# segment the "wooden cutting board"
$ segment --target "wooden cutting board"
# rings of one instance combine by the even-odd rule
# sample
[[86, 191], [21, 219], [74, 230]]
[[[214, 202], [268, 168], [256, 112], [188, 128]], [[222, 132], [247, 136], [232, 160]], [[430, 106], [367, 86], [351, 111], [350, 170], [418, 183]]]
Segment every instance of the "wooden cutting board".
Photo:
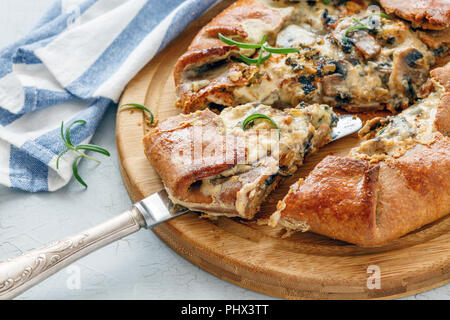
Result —
[[[450, 216], [405, 236], [385, 246], [377, 248], [363, 248], [310, 233], [299, 233], [287, 238], [282, 238], [283, 230], [236, 219], [220, 218], [215, 221], [200, 218], [194, 212], [155, 227], [154, 232], [176, 252], [199, 267], [220, 278], [246, 288], [273, 296], [291, 299], [347, 299], [392, 298], [411, 295], [443, 285], [450, 281]], [[233, 1], [223, 1], [192, 24], [174, 41], [142, 70], [128, 85], [121, 99], [121, 103], [140, 103], [149, 107], [157, 119], [162, 120], [180, 112], [174, 107], [175, 95], [172, 71], [178, 57], [183, 54], [191, 41], [200, 28]], [[163, 188], [160, 179], [147, 160], [143, 151], [142, 138], [149, 129], [146, 124], [146, 116], [139, 110], [118, 111], [116, 134], [122, 176], [131, 199], [135, 202]], [[284, 182], [264, 203], [260, 217], [264, 217], [273, 212], [277, 202], [285, 195], [290, 185], [300, 177], [304, 177], [322, 159], [328, 154], [344, 154], [359, 141], [355, 135], [330, 144], [308, 159], [296, 176]], [[374, 280], [379, 273], [380, 282]], [[366, 119], [374, 114], [361, 116]]]

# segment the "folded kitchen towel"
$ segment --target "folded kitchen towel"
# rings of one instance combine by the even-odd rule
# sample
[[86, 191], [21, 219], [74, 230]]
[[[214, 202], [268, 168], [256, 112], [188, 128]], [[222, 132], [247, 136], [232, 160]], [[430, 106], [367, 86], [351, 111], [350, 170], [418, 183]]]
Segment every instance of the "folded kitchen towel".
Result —
[[218, 0], [57, 0], [28, 35], [0, 52], [0, 184], [10, 187], [32, 192], [57, 190], [67, 184], [72, 175], [71, 164], [75, 156], [68, 154], [61, 160], [59, 170], [55, 169], [57, 156], [64, 148], [60, 133], [61, 121], [67, 124], [79, 119], [87, 121], [86, 125], [73, 127], [71, 134], [73, 144], [88, 143], [107, 108], [116, 105], [125, 86], [140, 69], [190, 23]]

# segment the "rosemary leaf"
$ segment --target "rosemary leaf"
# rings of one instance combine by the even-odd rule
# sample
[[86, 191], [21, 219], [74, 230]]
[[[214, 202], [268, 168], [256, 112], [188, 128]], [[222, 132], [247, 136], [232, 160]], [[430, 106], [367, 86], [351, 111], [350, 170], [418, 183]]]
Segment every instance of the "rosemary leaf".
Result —
[[150, 116], [150, 124], [153, 124], [154, 120], [154, 116], [152, 112], [145, 106], [140, 104], [132, 103], [128, 103], [130, 104], [125, 104], [120, 106], [119, 109], [129, 109], [127, 108], [123, 108], [126, 107], [135, 108], [146, 111]]
[[224, 36], [220, 33], [218, 33], [218, 36], [221, 41], [227, 44], [231, 45], [235, 45], [239, 47], [240, 48], [256, 49], [261, 48], [261, 44], [255, 44], [238, 42]]
[[62, 156], [63, 155], [68, 151], [71, 149], [65, 149], [59, 153], [56, 161], [56, 168], [59, 169], [59, 161]]
[[78, 182], [84, 186], [86, 188], [88, 187], [86, 183], [84, 181], [80, 176], [78, 173], [78, 162], [82, 157], [81, 155], [77, 157], [76, 157], [72, 165], [72, 168], [74, 176]]
[[109, 151], [108, 151], [105, 149], [95, 145], [89, 144], [85, 144], [83, 145], [79, 145], [75, 147], [75, 149], [76, 151], [81, 150], [83, 150], [95, 152], [103, 154], [109, 157], [110, 155]]
[[272, 123], [277, 130], [278, 130], [279, 136], [280, 138], [280, 130], [278, 126], [274, 120], [270, 117], [266, 115], [262, 114], [255, 114], [251, 115], [244, 120], [242, 124], [242, 129], [245, 131], [250, 123], [257, 119], [264, 119]]
[[255, 64], [259, 65], [261, 63], [265, 62], [271, 55], [271, 53], [265, 56], [260, 59], [259, 58], [257, 59], [249, 58], [244, 56], [240, 53], [238, 53], [240, 59], [247, 63], [248, 64]]
[[73, 146], [72, 142], [71, 141], [70, 135], [70, 131], [73, 125], [78, 124], [76, 123], [86, 124], [86, 121], [82, 120], [75, 120], [77, 121], [73, 121], [66, 129], [65, 136], [65, 140], [68, 146]]
[[299, 49], [295, 48], [277, 48], [271, 47], [266, 44], [264, 44], [263, 47], [267, 52], [278, 54], [298, 53], [300, 52]]

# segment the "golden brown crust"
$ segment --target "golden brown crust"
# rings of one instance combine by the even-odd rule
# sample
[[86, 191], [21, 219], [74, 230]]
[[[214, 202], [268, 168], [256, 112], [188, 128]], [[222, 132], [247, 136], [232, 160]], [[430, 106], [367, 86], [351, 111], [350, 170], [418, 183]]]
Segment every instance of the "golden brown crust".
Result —
[[[241, 67], [235, 64], [228, 64], [223, 66], [224, 70], [213, 77], [209, 78], [207, 85], [196, 91], [191, 90], [191, 86], [195, 81], [184, 79], [177, 79], [178, 81], [177, 89], [180, 99], [177, 104], [177, 107], [182, 108], [183, 113], [188, 113], [205, 109], [211, 101], [210, 102], [211, 96], [227, 105], [237, 105], [231, 92], [226, 89], [228, 89], [238, 85], [242, 85], [247, 81], [247, 77], [242, 77], [237, 81], [231, 81], [230, 76], [232, 73], [240, 71]], [[185, 55], [183, 59], [191, 59], [194, 61], [200, 61], [203, 59], [201, 58], [208, 59], [212, 58], [211, 51], [227, 51], [227, 49], [223, 47], [213, 47], [215, 48], [206, 49], [200, 53], [196, 52], [188, 55]], [[180, 69], [179, 73], [174, 76], [176, 77], [182, 77], [183, 71]], [[233, 47], [226, 47], [231, 49], [227, 52], [230, 54], [234, 51]], [[180, 68], [183, 67], [177, 64], [176, 68]], [[213, 55], [217, 58], [219, 56]]]
[[270, 37], [276, 34], [282, 26], [286, 18], [280, 11], [269, 8], [261, 0], [239, 0], [226, 9], [218, 15], [210, 22], [197, 34], [187, 51], [191, 51], [202, 50], [213, 46], [224, 45], [218, 38], [218, 32], [228, 36], [237, 36], [243, 39], [248, 38], [248, 34], [243, 26], [243, 21], [250, 19], [256, 19], [261, 21], [267, 25], [271, 33], [267, 34], [270, 42]]
[[446, 29], [434, 31], [434, 30], [423, 31], [419, 31], [419, 37], [430, 49], [434, 50], [446, 45], [450, 44], [450, 28], [446, 28]]
[[419, 145], [402, 157], [382, 163], [379, 178], [379, 191], [377, 205], [377, 230], [374, 245], [381, 245], [397, 238], [422, 226], [432, 222], [450, 213], [450, 183], [447, 176], [450, 171], [450, 139], [438, 134], [437, 141], [430, 146]]
[[379, 167], [370, 167], [365, 160], [328, 156], [314, 169], [304, 182], [293, 187], [283, 201], [285, 206], [281, 213], [280, 222], [283, 226], [283, 220], [294, 222], [300, 221], [306, 223], [311, 231], [331, 237], [355, 243], [364, 244], [372, 241], [375, 226], [376, 189]]
[[328, 156], [316, 167], [303, 183], [292, 189], [283, 201], [280, 212], [280, 224], [284, 225], [284, 219], [288, 222], [306, 223], [311, 231], [362, 246], [380, 246], [450, 213], [450, 182], [447, 177], [450, 170], [450, 140], [440, 134], [435, 142], [430, 146], [418, 145], [402, 157], [371, 165], [368, 161], [353, 158]]
[[450, 92], [450, 63], [447, 63], [445, 66], [434, 69], [430, 72], [430, 76], [436, 81], [443, 86], [446, 92]]
[[[196, 183], [203, 179], [215, 176], [230, 168], [234, 167], [237, 162], [242, 159], [238, 158], [238, 143], [233, 144], [231, 148], [225, 145], [226, 141], [222, 133], [223, 126], [221, 122], [217, 121], [217, 115], [208, 109], [193, 114], [187, 115], [182, 114], [168, 119], [160, 123], [160, 125], [143, 138], [144, 152], [154, 168], [160, 176], [169, 195], [174, 202], [188, 207], [192, 210], [235, 216], [240, 215], [235, 208], [236, 195], [245, 182], [267, 178], [256, 169], [243, 175], [233, 183], [229, 183], [220, 194], [221, 200], [220, 205], [214, 204], [211, 197], [203, 194]], [[211, 151], [211, 145], [219, 148], [220, 143], [227, 153]], [[255, 213], [248, 210], [242, 216], [250, 219]]]
[[[147, 157], [164, 182], [166, 187], [173, 196], [182, 199], [187, 199], [193, 196], [188, 188], [196, 181], [204, 177], [214, 175], [232, 167], [234, 163], [223, 157], [202, 157], [202, 163], [193, 162], [194, 148], [199, 148], [203, 156], [206, 146], [213, 143], [221, 136], [218, 132], [218, 125], [214, 120], [216, 116], [213, 112], [206, 110], [190, 116], [186, 115], [180, 115], [169, 119], [160, 123], [160, 125], [144, 137], [144, 151]], [[196, 129], [203, 130], [202, 139], [199, 139], [202, 145], [194, 146], [193, 139]], [[186, 158], [180, 156], [181, 151]], [[203, 202], [199, 198], [198, 202]], [[197, 194], [192, 197], [198, 197]]]
[[219, 45], [209, 47], [199, 51], [188, 51], [178, 60], [174, 70], [174, 78], [177, 85], [181, 80], [181, 73], [185, 70], [187, 66], [200, 65], [215, 61], [222, 59], [226, 59], [230, 54], [237, 51], [237, 47], [233, 46], [219, 44]]
[[450, 93], [445, 93], [441, 98], [440, 102], [438, 106], [436, 115], [435, 122], [436, 129], [444, 135], [449, 136], [450, 136]]
[[380, 0], [380, 4], [386, 11], [389, 14], [393, 13], [402, 18], [411, 22], [414, 28], [420, 27], [424, 29], [441, 30], [450, 27], [450, 3], [446, 0]]
[[431, 71], [430, 76], [437, 82], [444, 87], [445, 93], [441, 97], [437, 110], [435, 119], [435, 123], [436, 129], [444, 135], [450, 136], [450, 63], [448, 63], [444, 66]]

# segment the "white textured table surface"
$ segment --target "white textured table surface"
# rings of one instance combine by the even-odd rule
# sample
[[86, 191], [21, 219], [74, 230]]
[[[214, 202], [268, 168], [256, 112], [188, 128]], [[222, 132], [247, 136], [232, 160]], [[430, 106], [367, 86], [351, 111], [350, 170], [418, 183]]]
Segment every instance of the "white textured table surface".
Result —
[[[270, 297], [247, 290], [221, 280], [203, 271], [180, 257], [162, 242], [150, 231], [143, 230], [135, 234], [102, 249], [84, 258], [20, 296], [18, 299], [270, 299]], [[115, 144], [115, 110], [109, 109], [92, 142], [108, 148], [112, 154], [111, 158], [104, 160], [101, 165], [96, 167], [86, 162], [82, 163], [80, 173], [89, 185], [89, 189], [85, 191], [74, 181], [58, 192], [50, 193], [29, 194], [0, 187], [0, 260], [15, 256], [21, 253], [96, 225], [131, 207], [131, 203], [121, 180]], [[25, 35], [53, 0], [0, 0], [0, 48]], [[420, 299], [450, 299], [450, 284], [437, 289], [410, 297]], [[79, 274], [80, 278], [79, 286], [74, 277]]]

